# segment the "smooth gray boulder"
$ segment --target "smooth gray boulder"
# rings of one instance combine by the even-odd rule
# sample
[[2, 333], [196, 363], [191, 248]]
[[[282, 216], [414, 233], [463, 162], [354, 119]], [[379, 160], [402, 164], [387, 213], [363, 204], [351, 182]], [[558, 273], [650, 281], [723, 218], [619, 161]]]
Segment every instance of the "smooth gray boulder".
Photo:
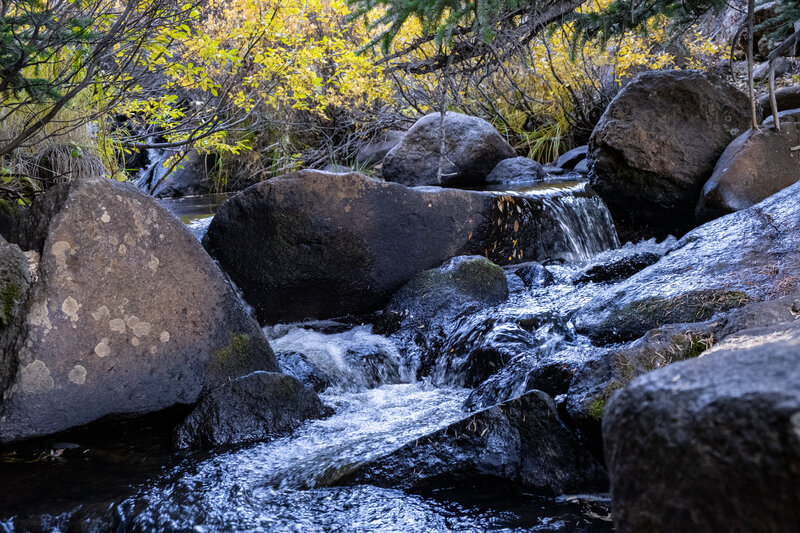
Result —
[[574, 169], [577, 164], [586, 159], [588, 152], [588, 145], [583, 145], [572, 149], [559, 156], [554, 166], [564, 169]]
[[800, 180], [800, 149], [796, 149], [800, 144], [800, 122], [786, 122], [782, 123], [779, 132], [770, 127], [756, 130], [749, 130], [731, 143], [722, 154], [709, 180], [705, 183], [696, 210], [697, 220], [703, 222], [736, 211], [747, 208], [758, 203], [784, 188]]
[[540, 163], [524, 157], [515, 157], [500, 161], [494, 168], [486, 178], [486, 183], [491, 184], [505, 184], [520, 183], [538, 181], [546, 178], [547, 174]]
[[107, 415], [157, 411], [176, 404], [191, 404], [213, 387], [254, 370], [278, 370], [272, 351], [258, 326], [219, 269], [181, 222], [133, 186], [104, 178], [90, 178], [56, 186], [33, 202], [32, 207], [17, 220], [13, 240], [28, 253], [30, 288], [15, 305], [13, 325], [0, 331], [0, 384], [4, 384], [0, 406], [0, 441], [12, 441], [51, 433], [90, 422]]
[[486, 178], [498, 163], [505, 159], [516, 157], [516, 152], [491, 124], [484, 119], [447, 111], [442, 122], [441, 113], [431, 113], [418, 120], [406, 133], [397, 145], [388, 152], [383, 161], [382, 174], [385, 180], [409, 186], [428, 185], [478, 185], [484, 183]]

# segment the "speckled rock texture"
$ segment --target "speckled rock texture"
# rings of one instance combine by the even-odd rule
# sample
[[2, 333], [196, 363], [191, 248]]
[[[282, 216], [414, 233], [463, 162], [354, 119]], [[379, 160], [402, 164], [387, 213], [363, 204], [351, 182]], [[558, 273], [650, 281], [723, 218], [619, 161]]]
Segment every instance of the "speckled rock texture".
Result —
[[17, 220], [12, 239], [27, 252], [29, 287], [15, 309], [16, 322], [0, 331], [0, 386], [0, 441], [11, 441], [52, 433], [113, 414], [153, 412], [178, 403], [191, 404], [213, 386], [255, 370], [278, 371], [273, 353], [254, 319], [250, 317], [219, 269], [182, 223], [134, 187], [104, 178], [92, 178], [57, 186], [35, 201], [32, 207]]
[[640, 377], [612, 397], [605, 410], [603, 433], [612, 491], [615, 527], [620, 533], [693, 531], [698, 533], [727, 532], [797, 532], [800, 524], [800, 321], [794, 320], [782, 325], [741, 331], [697, 358], [677, 363]]
[[694, 211], [702, 186], [709, 178], [719, 157], [728, 144], [749, 128], [747, 97], [727, 81], [699, 71], [655, 71], [640, 73], [615, 97], [602, 116], [589, 141], [588, 162], [593, 173], [592, 185], [606, 202], [617, 224], [651, 227], [653, 235], [664, 236], [669, 233], [679, 236], [694, 227]]

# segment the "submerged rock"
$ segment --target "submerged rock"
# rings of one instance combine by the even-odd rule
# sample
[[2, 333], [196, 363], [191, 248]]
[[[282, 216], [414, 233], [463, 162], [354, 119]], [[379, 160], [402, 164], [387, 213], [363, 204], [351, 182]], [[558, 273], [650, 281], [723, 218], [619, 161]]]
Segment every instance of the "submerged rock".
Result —
[[584, 212], [580, 208], [604, 210], [595, 194], [583, 188], [565, 190], [561, 196], [543, 197], [437, 188], [412, 188], [371, 179], [359, 174], [333, 174], [315, 171], [302, 171], [256, 185], [228, 200], [219, 210], [202, 242], [243, 292], [262, 323], [287, 322], [311, 317], [322, 318], [371, 312], [385, 305], [392, 294], [419, 272], [441, 265], [445, 260], [460, 255], [483, 255], [498, 265], [554, 257], [571, 257], [586, 250], [576, 250], [576, 243], [589, 249], [613, 247], [616, 243], [613, 227], [603, 227], [587, 241], [582, 234], [570, 235], [564, 229], [564, 224], [581, 223]]
[[725, 150], [719, 160], [710, 179], [705, 184], [697, 206], [696, 215], [699, 221], [705, 221], [752, 206], [784, 188], [800, 180], [800, 150], [792, 150], [800, 144], [800, 122], [783, 122], [780, 131], [769, 128], [748, 131], [733, 141]]
[[[795, 184], [752, 207], [715, 220], [696, 229], [678, 241], [661, 260], [601, 294], [578, 312], [574, 318], [577, 330], [607, 340], [635, 338], [643, 329], [675, 321], [700, 320], [714, 310], [696, 297], [680, 296], [690, 294], [701, 295], [703, 291], [712, 291], [719, 295], [729, 294], [723, 303], [725, 308], [745, 299], [736, 293], [743, 293], [750, 299], [774, 299], [800, 291], [800, 204], [796, 201], [800, 193], [800, 184]], [[682, 318], [663, 304], [677, 299], [689, 304], [695, 299], [699, 305], [680, 306], [686, 311], [703, 311], [690, 317]], [[644, 305], [659, 312], [636, 318], [636, 307]], [[622, 328], [625, 316], [631, 329]]]
[[112, 414], [153, 412], [178, 403], [195, 403], [202, 393], [234, 377], [257, 370], [278, 370], [277, 364], [264, 336], [214, 262], [182, 224], [154, 201], [129, 185], [104, 178], [94, 178], [58, 185], [42, 196], [18, 219], [13, 240], [29, 255], [30, 290], [14, 305], [15, 325], [0, 331], [0, 384], [5, 384], [0, 412], [0, 441], [10, 441], [52, 433]]
[[515, 151], [489, 122], [479, 118], [452, 112], [446, 112], [443, 122], [440, 113], [432, 113], [424, 116], [415, 123], [383, 160], [382, 176], [387, 180], [409, 186], [426, 185], [477, 185], [485, 182], [486, 177], [500, 161], [517, 156]]
[[726, 81], [698, 71], [651, 71], [638, 74], [615, 98], [606, 110], [590, 138], [588, 159], [594, 173], [592, 184], [607, 203], [617, 223], [652, 226], [659, 237], [670, 233], [682, 234], [692, 228], [695, 206], [702, 187], [712, 173], [715, 164], [727, 145], [750, 127], [747, 97]]
[[175, 447], [202, 449], [218, 446], [240, 444], [272, 438], [289, 433], [298, 427], [306, 420], [323, 418], [332, 414], [332, 410], [323, 404], [315, 393], [293, 377], [285, 374], [266, 372], [253, 372], [216, 388], [204, 397], [188, 417], [177, 428], [175, 434]]
[[486, 178], [486, 183], [493, 184], [506, 184], [537, 181], [545, 179], [547, 175], [541, 164], [528, 158], [522, 157], [513, 157], [499, 162], [489, 174]]
[[457, 485], [486, 478], [499, 478], [540, 493], [551, 494], [601, 489], [604, 484], [604, 471], [594, 458], [581, 448], [559, 420], [553, 400], [542, 391], [532, 391], [524, 396], [473, 414], [465, 419], [406, 445], [390, 454], [353, 468], [349, 471], [338, 472], [339, 477], [328, 480], [328, 484], [357, 484], [361, 483], [407, 490], [436, 488]]
[[515, 270], [514, 274], [518, 276], [523, 282], [525, 286], [531, 288], [546, 287], [555, 283], [555, 279], [551, 272], [544, 266], [539, 263], [532, 262]]
[[794, 321], [786, 325], [740, 332], [741, 338], [734, 343], [705, 353], [701, 358], [680, 362], [641, 377], [613, 397], [604, 411], [603, 434], [612, 488], [615, 525], [619, 532], [796, 531], [800, 520], [800, 438], [797, 431], [800, 408], [800, 364], [800, 322]]

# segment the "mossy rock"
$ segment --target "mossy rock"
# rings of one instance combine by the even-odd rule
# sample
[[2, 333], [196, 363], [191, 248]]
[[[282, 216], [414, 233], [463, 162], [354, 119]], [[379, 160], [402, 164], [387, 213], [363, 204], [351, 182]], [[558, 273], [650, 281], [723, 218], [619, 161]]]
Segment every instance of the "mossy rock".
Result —
[[710, 289], [689, 292], [673, 297], [651, 297], [633, 302], [610, 314], [608, 318], [588, 333], [593, 340], [602, 344], [631, 341], [640, 337], [650, 330], [668, 324], [704, 322], [720, 312], [743, 306], [751, 300], [745, 292], [720, 289]]

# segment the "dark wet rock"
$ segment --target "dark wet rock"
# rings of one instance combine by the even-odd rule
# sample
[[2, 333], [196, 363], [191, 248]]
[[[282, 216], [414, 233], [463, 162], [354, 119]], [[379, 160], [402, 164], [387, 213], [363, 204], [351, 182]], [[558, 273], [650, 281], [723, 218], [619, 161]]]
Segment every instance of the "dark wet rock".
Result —
[[365, 388], [374, 388], [386, 384], [392, 384], [401, 383], [405, 381], [401, 374], [398, 362], [379, 346], [354, 346], [345, 351], [344, 359], [350, 368], [356, 369], [359, 375], [358, 384]]
[[673, 297], [660, 297], [656, 296], [633, 302], [611, 313], [606, 320], [598, 324], [585, 333], [594, 341], [603, 344], [630, 341], [639, 338], [649, 330], [667, 324], [701, 322], [709, 319], [718, 313], [742, 306], [751, 300], [744, 291], [733, 291], [722, 289], [705, 289], [707, 290], [689, 291]]
[[[781, 88], [775, 91], [776, 104], [779, 112], [789, 110], [800, 108], [800, 85], [792, 85], [792, 86]], [[762, 116], [765, 118], [772, 113], [768, 93], [761, 96], [758, 101], [762, 110]]]
[[753, 302], [744, 307], [732, 311], [726, 314], [724, 326], [717, 335], [721, 339], [743, 330], [757, 328], [764, 328], [785, 323], [791, 322], [800, 316], [800, 295], [795, 294], [773, 300]]
[[598, 457], [602, 457], [601, 426], [605, 406], [614, 392], [627, 386], [634, 378], [677, 361], [695, 357], [713, 345], [725, 320], [721, 318], [696, 324], [670, 324], [650, 331], [629, 346], [608, 350], [601, 356], [581, 367], [576, 373], [570, 384], [567, 394], [566, 409], [571, 425], [579, 431], [583, 441]]
[[372, 141], [361, 146], [358, 150], [355, 157], [355, 161], [357, 165], [375, 165], [381, 163], [388, 152], [394, 148], [405, 134], [405, 131], [389, 130]]
[[254, 372], [222, 385], [203, 398], [197, 406], [175, 431], [175, 447], [201, 449], [265, 440], [290, 433], [307, 420], [323, 418], [332, 414], [332, 409], [324, 405], [315, 393], [295, 378], [286, 374], [267, 372]]
[[[27, 298], [31, 283], [32, 272], [29, 266], [29, 259], [17, 245], [9, 243], [0, 236], [0, 338], [2, 354], [0, 358], [0, 399], [12, 382], [18, 362], [11, 352], [15, 350], [16, 338], [25, 321], [21, 308]], [[30, 256], [31, 264], [35, 266], [38, 256]]]
[[518, 276], [523, 282], [526, 287], [540, 288], [549, 286], [555, 283], [555, 279], [551, 272], [544, 266], [536, 262], [532, 262], [515, 270], [514, 274]]
[[503, 269], [482, 256], [458, 256], [447, 261], [441, 267], [425, 271], [415, 276], [393, 296], [383, 313], [382, 325], [379, 329], [384, 333], [394, 332], [402, 326], [414, 328], [425, 327], [433, 318], [452, 318], [468, 310], [468, 308], [477, 309], [495, 305], [507, 299], [508, 295], [507, 281]]
[[616, 222], [624, 224], [646, 224], [652, 226], [660, 237], [670, 233], [682, 234], [693, 227], [694, 209], [702, 187], [709, 177], [719, 156], [730, 142], [750, 127], [747, 97], [726, 81], [698, 71], [651, 71], [638, 74], [615, 98], [606, 110], [590, 138], [588, 159], [593, 171], [592, 185], [606, 202]]
[[500, 478], [540, 493], [552, 494], [599, 489], [605, 484], [603, 468], [588, 453], [581, 449], [559, 419], [552, 399], [541, 391], [533, 391], [519, 398], [474, 414], [463, 420], [411, 443], [386, 456], [356, 467], [339, 479], [332, 479], [328, 483], [362, 483], [408, 490], [433, 488], [456, 485], [485, 478]]
[[547, 363], [547, 356], [552, 354], [559, 341], [573, 338], [571, 327], [563, 317], [549, 313], [532, 313], [522, 316], [505, 316], [499, 319], [494, 316], [463, 316], [447, 334], [438, 351], [434, 354], [436, 361], [432, 376], [432, 383], [472, 387], [476, 387], [497, 374], [499, 380], [493, 386], [497, 393], [490, 392], [488, 397], [481, 396], [481, 401], [471, 405], [490, 405], [520, 394], [528, 389], [521, 387], [526, 378], [526, 373], [539, 366], [540, 362]]
[[546, 173], [541, 164], [528, 158], [522, 157], [515, 157], [500, 161], [489, 174], [486, 178], [486, 183], [493, 184], [508, 184], [513, 183], [538, 181], [546, 178]]
[[[162, 162], [158, 161], [149, 171], [148, 175], [137, 176], [137, 183], [142, 191], [159, 198], [166, 198], [208, 194], [214, 190], [214, 183], [210, 176], [211, 171], [214, 165], [214, 157], [202, 155], [195, 151], [191, 151], [165, 177], [162, 175], [165, 170]], [[173, 165], [168, 160], [168, 166]]]
[[320, 369], [315, 365], [304, 355], [298, 352], [290, 351], [285, 351], [281, 352], [276, 352], [275, 356], [282, 372], [295, 378], [312, 389], [317, 392], [321, 392], [328, 388], [331, 384], [329, 377]]
[[697, 207], [696, 215], [699, 221], [705, 221], [752, 206], [800, 179], [800, 150], [792, 150], [800, 144], [800, 122], [784, 122], [779, 132], [769, 128], [749, 130], [731, 143], [722, 154], [711, 177], [704, 186]]
[[586, 159], [588, 151], [588, 145], [583, 145], [570, 150], [560, 156], [556, 161], [555, 166], [564, 169], [574, 169], [577, 164]]
[[24, 301], [18, 301], [19, 328], [4, 329], [0, 335], [2, 382], [8, 384], [0, 409], [0, 440], [9, 441], [47, 434], [89, 422], [110, 414], [151, 412], [179, 403], [195, 403], [202, 393], [227, 380], [255, 370], [278, 370], [274, 357], [262, 333], [220, 271], [187, 229], [155, 201], [139, 192], [135, 187], [101, 177], [58, 185], [39, 198], [17, 221], [14, 241], [29, 254], [32, 285]]
[[610, 262], [593, 265], [584, 271], [574, 280], [576, 283], [593, 282], [617, 282], [625, 279], [633, 275], [647, 267], [657, 262], [662, 256], [651, 252], [643, 252], [616, 259]]
[[[575, 254], [573, 242], [561, 229], [559, 213], [550, 207], [558, 198], [543, 199], [510, 194], [435, 188], [408, 188], [398, 184], [378, 181], [355, 173], [343, 175], [312, 171], [302, 171], [266, 181], [229, 199], [219, 210], [202, 242], [236, 283], [263, 323], [286, 322], [313, 317], [322, 318], [371, 312], [385, 305], [393, 293], [418, 273], [438, 266], [448, 259], [460, 255], [483, 255], [499, 265]], [[589, 190], [581, 190], [570, 201], [570, 206], [584, 202], [591, 207], [600, 200]], [[598, 242], [613, 246], [613, 228], [601, 228]]]
[[619, 532], [639, 532], [796, 531], [800, 520], [800, 448], [797, 431], [800, 408], [800, 366], [797, 361], [800, 342], [800, 322], [794, 321], [788, 325], [748, 331], [747, 339], [705, 354], [700, 358], [674, 364], [641, 377], [612, 398], [605, 410], [603, 434], [612, 488], [615, 525]]
[[[382, 175], [386, 180], [410, 186], [425, 185], [477, 185], [482, 183], [498, 163], [505, 159], [516, 157], [515, 151], [489, 122], [479, 118], [452, 112], [447, 112], [441, 130], [441, 113], [431, 113], [418, 120], [406, 133], [395, 148], [389, 151], [383, 161]], [[440, 153], [444, 141], [444, 154]]]
[[[794, 184], [757, 205], [710, 222], [696, 229], [678, 241], [661, 260], [601, 294], [576, 313], [573, 319], [578, 331], [589, 332], [600, 325], [608, 339], [634, 338], [635, 330], [641, 331], [632, 316], [628, 314], [634, 327], [626, 332], [617, 325], [618, 331], [614, 332], [614, 325], [626, 317], [620, 310], [635, 311], [635, 306], [648, 301], [648, 307], [691, 293], [703, 294], [696, 291], [711, 291], [720, 295], [728, 294], [733, 297], [724, 307], [742, 300], [736, 293], [745, 293], [751, 300], [772, 299], [800, 292], [800, 209], [797, 198], [800, 193], [800, 184]], [[673, 322], [694, 320], [715, 309], [703, 304], [701, 299], [695, 309], [702, 312], [681, 320], [676, 313], [660, 306], [668, 314], [650, 313], [647, 323], [654, 327], [666, 320]], [[685, 303], [691, 303], [694, 299], [685, 297]]]

